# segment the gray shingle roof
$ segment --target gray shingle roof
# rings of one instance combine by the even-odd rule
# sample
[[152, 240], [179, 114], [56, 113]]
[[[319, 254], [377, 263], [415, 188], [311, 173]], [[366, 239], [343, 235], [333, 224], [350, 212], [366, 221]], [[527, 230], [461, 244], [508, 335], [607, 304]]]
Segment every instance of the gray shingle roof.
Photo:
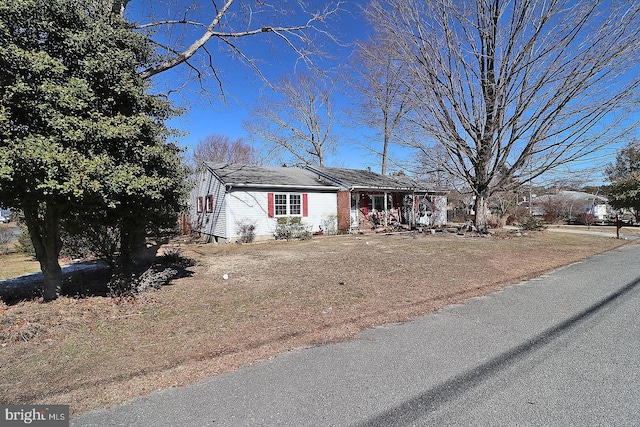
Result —
[[250, 165], [215, 163], [204, 163], [220, 180], [224, 184], [233, 186], [281, 187], [296, 187], [333, 189], [337, 190], [339, 186], [344, 189], [426, 191], [424, 186], [409, 176], [389, 176], [378, 174], [369, 170], [358, 170], [354, 169], [308, 166], [304, 168], [294, 167], [274, 167]]
[[391, 176], [381, 175], [368, 170], [357, 170], [353, 169], [306, 166], [307, 169], [320, 175], [334, 182], [342, 187], [347, 188], [379, 189], [394, 190], [413, 190], [420, 187], [416, 181], [407, 176]]
[[325, 187], [329, 186], [336, 187], [336, 185], [325, 179], [318, 179], [318, 175], [306, 170], [295, 167], [290, 168], [286, 167], [271, 167], [251, 165], [211, 163], [204, 163], [224, 184], [233, 185], [249, 186], [254, 185], [262, 187], [266, 186], [279, 187]]
[[[534, 196], [537, 200], [546, 201], [556, 199], [563, 199], [567, 201], [571, 201], [577, 203], [581, 203], [585, 205], [604, 204], [608, 203], [607, 197], [595, 195], [584, 192], [565, 190], [561, 190], [557, 193], [548, 195]], [[534, 203], [535, 206], [535, 200]]]

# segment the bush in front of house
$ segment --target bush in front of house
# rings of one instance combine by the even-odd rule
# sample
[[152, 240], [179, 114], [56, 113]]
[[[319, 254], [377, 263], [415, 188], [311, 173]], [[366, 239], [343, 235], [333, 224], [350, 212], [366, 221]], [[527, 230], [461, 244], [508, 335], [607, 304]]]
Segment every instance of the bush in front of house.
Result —
[[280, 240], [306, 240], [311, 238], [312, 234], [308, 227], [303, 223], [301, 217], [283, 217], [277, 219], [277, 223], [274, 235], [275, 239]]
[[337, 233], [337, 228], [338, 218], [336, 214], [325, 214], [322, 218], [320, 225], [320, 228], [323, 234], [328, 235], [332, 235]]
[[256, 224], [250, 220], [245, 218], [236, 222], [235, 227], [236, 225], [236, 232], [239, 236], [238, 242], [243, 243], [252, 243], [255, 239], [255, 234]]

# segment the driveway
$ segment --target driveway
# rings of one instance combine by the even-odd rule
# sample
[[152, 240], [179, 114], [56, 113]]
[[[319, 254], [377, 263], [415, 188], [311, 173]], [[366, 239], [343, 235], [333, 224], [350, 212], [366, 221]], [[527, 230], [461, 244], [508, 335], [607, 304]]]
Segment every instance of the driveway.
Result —
[[640, 274], [640, 246], [633, 244], [560, 269], [537, 279], [515, 285], [485, 297], [476, 298], [409, 323], [378, 328], [363, 332], [356, 341], [294, 351], [257, 365], [209, 379], [187, 387], [164, 390], [121, 406], [89, 413], [72, 420], [71, 426], [336, 426], [547, 425], [640, 425]]

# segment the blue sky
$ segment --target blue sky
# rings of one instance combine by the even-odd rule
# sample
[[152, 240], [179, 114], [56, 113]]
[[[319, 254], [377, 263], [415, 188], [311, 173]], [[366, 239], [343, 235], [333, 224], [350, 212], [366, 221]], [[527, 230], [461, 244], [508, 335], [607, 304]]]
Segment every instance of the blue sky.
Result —
[[[217, 80], [210, 78], [205, 81], [206, 88], [212, 96], [206, 96], [201, 93], [197, 84], [191, 84], [189, 88], [171, 96], [177, 105], [181, 105], [188, 109], [182, 116], [171, 121], [169, 125], [187, 133], [179, 142], [190, 151], [201, 140], [212, 134], [223, 134], [233, 139], [242, 138], [249, 143], [249, 137], [241, 126], [262, 91], [270, 92], [266, 82], [252, 69], [243, 62], [226, 54], [214, 57], [218, 74], [222, 83], [226, 100], [221, 99]], [[367, 2], [355, 0], [343, 3], [341, 12], [335, 15], [329, 23], [329, 30], [339, 38], [339, 43], [323, 38], [324, 50], [330, 53], [331, 58], [314, 58], [314, 62], [322, 69], [333, 69], [348, 61], [351, 50], [351, 43], [356, 39], [365, 39], [369, 31], [368, 26], [361, 17], [360, 8]], [[259, 35], [241, 39], [241, 46], [244, 53], [256, 60], [260, 70], [269, 81], [275, 82], [278, 77], [305, 67], [294, 52], [283, 43]], [[353, 141], [359, 138], [350, 131], [339, 126], [334, 129], [339, 136], [338, 150], [327, 155], [326, 165], [359, 168], [370, 167], [374, 170], [379, 170], [379, 159]], [[166, 86], [175, 87], [183, 82], [185, 69], [181, 66], [156, 76], [154, 82], [156, 90], [162, 92]], [[143, 22], [148, 0], [134, 0], [129, 5], [128, 18]], [[336, 101], [338, 108], [348, 108], [348, 102], [343, 95], [337, 95]], [[311, 4], [321, 5], [326, 2], [314, 0]], [[210, 0], [198, 0], [206, 3]]]
[[[181, 145], [190, 150], [201, 140], [212, 134], [223, 134], [233, 139], [244, 138], [248, 142], [248, 136], [242, 126], [242, 121], [247, 118], [250, 110], [262, 91], [271, 91], [256, 72], [241, 61], [226, 53], [219, 54], [212, 48], [216, 69], [222, 83], [226, 101], [221, 100], [217, 81], [213, 79], [204, 80], [210, 96], [204, 96], [196, 85], [171, 96], [176, 103], [187, 108], [186, 112], [180, 117], [171, 121], [170, 125], [186, 134], [180, 140]], [[364, 39], [370, 31], [361, 14], [361, 7], [366, 6], [367, 0], [346, 0], [342, 5], [343, 10], [330, 21], [328, 30], [340, 38], [341, 44], [325, 40], [324, 49], [331, 53], [332, 59], [316, 59], [318, 65], [325, 69], [331, 69], [347, 62], [351, 53], [351, 42], [357, 39]], [[268, 80], [275, 81], [278, 77], [303, 67], [294, 52], [281, 42], [274, 41], [262, 35], [241, 39], [240, 46], [243, 52], [256, 60], [260, 70]], [[379, 157], [362, 148], [357, 141], [365, 142], [363, 136], [355, 134], [353, 130], [338, 127], [339, 143], [336, 153], [327, 155], [326, 166], [361, 168], [371, 167], [375, 171], [379, 171], [380, 165]], [[601, 184], [603, 165], [615, 159], [615, 146], [597, 153], [590, 159], [586, 159], [569, 168], [562, 168], [558, 172], [558, 178], [575, 178], [575, 170], [598, 165], [602, 167], [583, 177], [584, 183]], [[174, 88], [184, 81], [185, 66], [181, 66], [155, 77], [156, 90], [162, 91], [166, 84]], [[128, 9], [129, 18], [143, 22], [148, 6], [160, 3], [154, 0], [132, 0]], [[400, 160], [411, 155], [408, 151], [395, 147], [390, 157]], [[338, 108], [349, 107], [348, 96], [338, 96]], [[210, 0], [195, 0], [210, 12]], [[311, 0], [312, 5], [321, 5], [326, 2], [322, 0]], [[192, 0], [176, 0], [189, 4]], [[209, 23], [204, 15], [201, 21]]]

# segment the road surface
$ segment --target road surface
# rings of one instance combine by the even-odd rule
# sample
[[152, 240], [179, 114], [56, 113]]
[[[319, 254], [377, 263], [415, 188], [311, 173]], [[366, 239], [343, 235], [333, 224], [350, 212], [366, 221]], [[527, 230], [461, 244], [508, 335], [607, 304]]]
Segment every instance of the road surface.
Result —
[[514, 285], [485, 297], [472, 299], [409, 323], [378, 328], [361, 333], [356, 341], [289, 352], [272, 360], [184, 387], [162, 391], [121, 406], [85, 414], [72, 420], [71, 426], [423, 426], [521, 426], [530, 425], [559, 426], [640, 425], [640, 245], [632, 244], [560, 269], [537, 279]]

